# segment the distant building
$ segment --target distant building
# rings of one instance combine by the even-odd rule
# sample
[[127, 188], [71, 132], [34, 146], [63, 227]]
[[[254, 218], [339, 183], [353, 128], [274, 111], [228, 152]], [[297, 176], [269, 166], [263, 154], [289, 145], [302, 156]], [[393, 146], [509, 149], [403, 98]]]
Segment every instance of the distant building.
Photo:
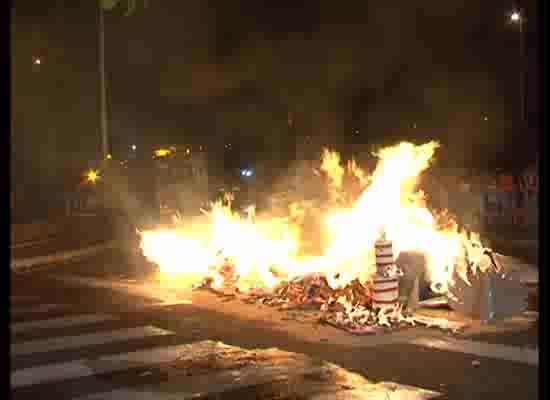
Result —
[[526, 226], [537, 226], [539, 214], [539, 185], [538, 162], [538, 158], [535, 163], [526, 168], [518, 177], [518, 182], [516, 219], [515, 223]]
[[537, 165], [538, 161], [535, 161], [532, 165], [528, 166], [522, 173], [517, 176], [502, 172], [492, 175], [477, 176], [477, 183], [478, 189], [483, 198], [481, 212], [482, 226], [486, 229], [492, 229], [497, 227], [508, 226], [522, 229], [533, 228], [538, 225], [538, 170]]

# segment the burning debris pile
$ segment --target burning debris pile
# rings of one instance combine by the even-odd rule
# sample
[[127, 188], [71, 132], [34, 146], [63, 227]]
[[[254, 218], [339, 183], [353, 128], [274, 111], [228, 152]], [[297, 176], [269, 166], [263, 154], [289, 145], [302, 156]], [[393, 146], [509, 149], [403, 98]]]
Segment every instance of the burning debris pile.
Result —
[[[328, 180], [326, 204], [312, 211], [307, 202], [290, 204], [287, 217], [260, 215], [245, 219], [232, 211], [229, 203], [216, 202], [200, 222], [182, 222], [172, 229], [142, 232], [141, 250], [149, 260], [158, 264], [165, 279], [177, 279], [182, 276], [188, 277], [192, 285], [233, 293], [273, 306], [294, 305], [317, 307], [323, 314], [323, 320], [357, 334], [371, 333], [382, 328], [414, 323], [414, 318], [403, 316], [403, 298], [399, 298], [400, 282], [414, 282], [411, 291], [418, 290], [419, 278], [429, 283], [431, 291], [441, 295], [458, 294], [453, 288], [460, 287], [462, 295], [470, 299], [479, 297], [477, 292], [467, 289], [470, 285], [469, 275], [482, 276], [494, 267], [487, 259], [485, 251], [475, 236], [469, 237], [458, 231], [457, 224], [448, 217], [444, 219], [428, 210], [423, 193], [417, 189], [419, 175], [427, 169], [437, 147], [436, 143], [431, 142], [420, 146], [404, 143], [381, 150], [377, 155], [379, 164], [369, 177], [353, 161], [342, 167], [338, 154], [325, 150], [320, 168]], [[314, 211], [316, 224], [307, 224], [306, 216]], [[353, 189], [346, 187], [346, 176], [354, 177]], [[406, 257], [419, 253], [421, 257]]]
[[[332, 288], [326, 275], [318, 273], [310, 274], [287, 281], [280, 282], [276, 287], [269, 290], [250, 290], [243, 293], [233, 284], [236, 283], [234, 269], [229, 262], [222, 267], [228, 279], [217, 287], [213, 287], [214, 279], [207, 277], [196, 288], [212, 290], [217, 294], [225, 297], [238, 298], [249, 304], [260, 303], [284, 311], [301, 310], [316, 311], [320, 312], [319, 322], [324, 323], [346, 331], [355, 335], [366, 335], [380, 333], [412, 326], [417, 324], [435, 327], [456, 332], [464, 328], [467, 324], [455, 323], [443, 319], [417, 315], [398, 301], [381, 306], [376, 304], [373, 300], [373, 282], [362, 284], [359, 279], [354, 279], [345, 286]], [[228, 269], [233, 269], [232, 273], [227, 273]]]
[[404, 317], [401, 306], [396, 302], [381, 308], [373, 308], [372, 286], [360, 283], [359, 279], [354, 279], [345, 286], [332, 288], [325, 274], [313, 273], [287, 281], [283, 281], [269, 291], [263, 290], [253, 290], [242, 294], [234, 284], [235, 280], [234, 266], [232, 273], [226, 273], [231, 264], [227, 263], [222, 267], [227, 278], [216, 290], [212, 285], [215, 281], [211, 278], [206, 278], [197, 288], [202, 289], [210, 289], [221, 295], [238, 297], [248, 303], [259, 303], [284, 310], [300, 309], [317, 310], [321, 312], [320, 321], [345, 330], [354, 334], [369, 334], [382, 332], [384, 327], [389, 328], [414, 324], [414, 319]]

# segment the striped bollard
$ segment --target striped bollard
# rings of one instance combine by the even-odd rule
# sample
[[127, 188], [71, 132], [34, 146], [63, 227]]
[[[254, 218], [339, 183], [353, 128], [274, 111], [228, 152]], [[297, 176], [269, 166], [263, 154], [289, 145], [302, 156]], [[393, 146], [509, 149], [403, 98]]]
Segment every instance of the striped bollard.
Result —
[[399, 292], [398, 277], [394, 276], [395, 277], [382, 276], [377, 274], [374, 279], [373, 294], [373, 298], [372, 302], [374, 308], [381, 308], [386, 307], [393, 306], [397, 305], [399, 298]]
[[373, 293], [373, 307], [379, 308], [397, 305], [399, 298], [399, 282], [397, 276], [388, 276], [387, 269], [395, 263], [393, 252], [393, 247], [392, 242], [386, 239], [384, 233], [380, 240], [375, 241], [375, 250], [376, 274], [374, 278]]
[[394, 265], [395, 261], [393, 253], [393, 246], [391, 241], [387, 240], [383, 237], [383, 238], [375, 242], [375, 259], [377, 274], [381, 276], [386, 275], [387, 268]]

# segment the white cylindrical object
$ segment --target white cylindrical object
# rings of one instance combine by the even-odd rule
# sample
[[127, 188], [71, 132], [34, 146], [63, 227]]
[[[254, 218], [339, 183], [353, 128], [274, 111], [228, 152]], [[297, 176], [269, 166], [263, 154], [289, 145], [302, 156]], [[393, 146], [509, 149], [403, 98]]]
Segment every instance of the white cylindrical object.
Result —
[[390, 306], [397, 304], [399, 299], [399, 286], [397, 277], [388, 277], [382, 276], [377, 274], [374, 279], [373, 292], [373, 306], [378, 308]]
[[375, 242], [375, 261], [377, 270], [380, 274], [388, 267], [394, 264], [395, 262], [394, 258], [392, 242], [388, 240], [379, 240]]

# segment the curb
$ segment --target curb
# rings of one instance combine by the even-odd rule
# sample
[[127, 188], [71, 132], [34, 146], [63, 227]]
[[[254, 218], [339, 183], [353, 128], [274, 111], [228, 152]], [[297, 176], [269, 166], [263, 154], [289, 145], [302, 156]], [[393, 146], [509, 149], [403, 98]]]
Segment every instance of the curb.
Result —
[[80, 249], [68, 251], [63, 251], [48, 255], [21, 259], [12, 260], [10, 264], [10, 269], [13, 271], [18, 271], [34, 267], [47, 265], [53, 263], [67, 261], [97, 254], [105, 250], [113, 249], [121, 243], [113, 240], [109, 242]]

